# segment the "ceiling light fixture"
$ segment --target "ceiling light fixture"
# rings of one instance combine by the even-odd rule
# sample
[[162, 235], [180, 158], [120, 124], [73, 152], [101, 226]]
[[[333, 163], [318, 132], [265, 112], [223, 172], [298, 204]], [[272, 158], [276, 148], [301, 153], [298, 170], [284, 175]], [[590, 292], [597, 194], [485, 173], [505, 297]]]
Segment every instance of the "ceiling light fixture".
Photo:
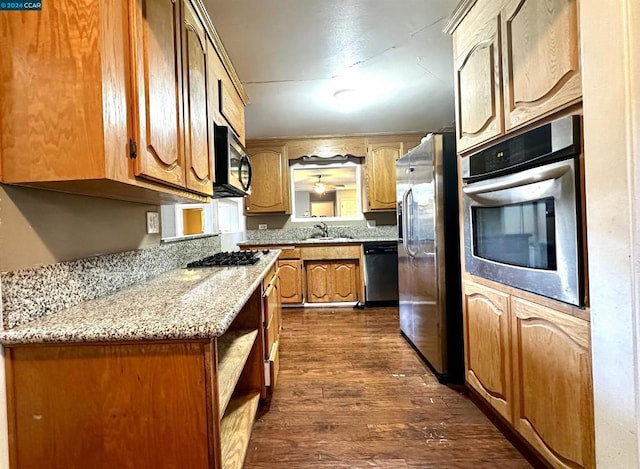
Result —
[[314, 184], [314, 188], [313, 189], [315, 193], [320, 194], [320, 195], [325, 193], [326, 191], [326, 187], [324, 183], [322, 183], [321, 179], [321, 175], [318, 175], [318, 181]]

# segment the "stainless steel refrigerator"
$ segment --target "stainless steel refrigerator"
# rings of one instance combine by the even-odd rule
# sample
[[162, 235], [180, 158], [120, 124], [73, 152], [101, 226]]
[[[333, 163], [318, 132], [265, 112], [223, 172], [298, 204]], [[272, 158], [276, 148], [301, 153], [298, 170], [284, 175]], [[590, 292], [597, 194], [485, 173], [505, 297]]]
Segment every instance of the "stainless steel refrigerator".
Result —
[[396, 177], [398, 232], [398, 271], [400, 331], [442, 382], [463, 383], [464, 375], [458, 210], [458, 187], [455, 133], [434, 133], [425, 137], [420, 145], [409, 152], [396, 162]]

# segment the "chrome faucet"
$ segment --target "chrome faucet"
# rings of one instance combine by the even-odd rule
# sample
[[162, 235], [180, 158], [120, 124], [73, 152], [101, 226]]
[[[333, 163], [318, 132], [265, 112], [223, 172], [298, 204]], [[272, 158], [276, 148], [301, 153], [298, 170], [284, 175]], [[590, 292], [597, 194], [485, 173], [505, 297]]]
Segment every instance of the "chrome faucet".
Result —
[[320, 224], [315, 224], [314, 227], [320, 229], [322, 232], [322, 237], [327, 238], [328, 236], [328, 226], [323, 222], [318, 223]]

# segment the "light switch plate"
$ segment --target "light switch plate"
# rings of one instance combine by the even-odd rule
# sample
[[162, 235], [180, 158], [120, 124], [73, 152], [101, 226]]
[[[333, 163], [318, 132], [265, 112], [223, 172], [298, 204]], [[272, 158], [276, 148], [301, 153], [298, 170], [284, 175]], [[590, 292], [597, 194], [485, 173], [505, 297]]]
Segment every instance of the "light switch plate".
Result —
[[156, 234], [160, 232], [159, 213], [157, 212], [146, 212], [146, 234]]

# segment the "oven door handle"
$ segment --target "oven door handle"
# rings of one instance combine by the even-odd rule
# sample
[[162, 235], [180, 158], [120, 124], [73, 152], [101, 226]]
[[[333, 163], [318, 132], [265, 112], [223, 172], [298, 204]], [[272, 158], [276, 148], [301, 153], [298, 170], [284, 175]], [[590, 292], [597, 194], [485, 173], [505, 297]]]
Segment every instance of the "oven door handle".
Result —
[[497, 178], [493, 180], [478, 182], [465, 186], [461, 189], [465, 195], [472, 196], [526, 185], [549, 180], [558, 179], [568, 172], [572, 170], [572, 160], [567, 160], [544, 167], [531, 169], [518, 173]]

